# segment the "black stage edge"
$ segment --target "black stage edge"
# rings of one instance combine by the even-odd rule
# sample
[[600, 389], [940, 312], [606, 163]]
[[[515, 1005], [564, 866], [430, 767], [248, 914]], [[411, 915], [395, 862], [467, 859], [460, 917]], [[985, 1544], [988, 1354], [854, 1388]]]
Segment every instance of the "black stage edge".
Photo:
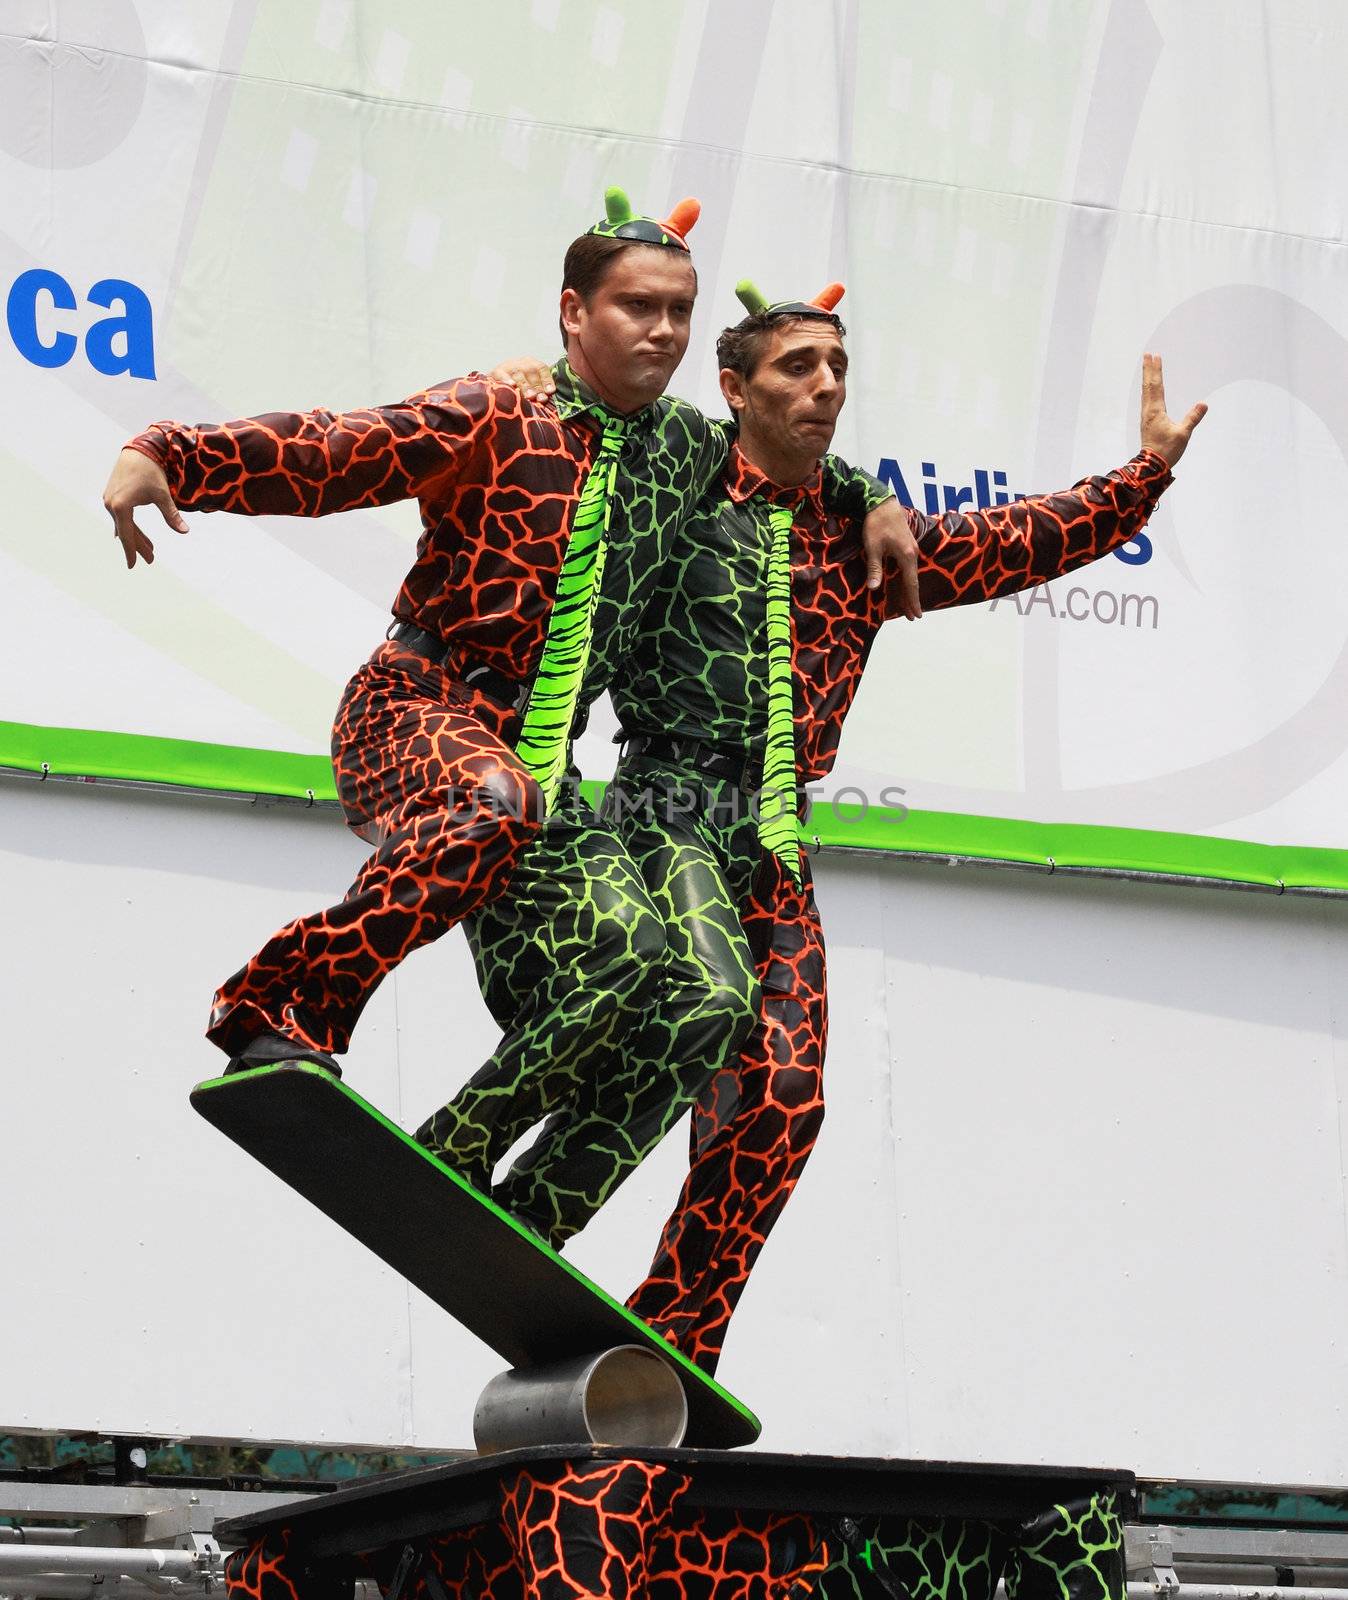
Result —
[[959, 1463], [716, 1450], [557, 1446], [513, 1451], [382, 1475], [291, 1505], [222, 1522], [215, 1531], [225, 1544], [247, 1544], [271, 1530], [291, 1529], [291, 1551], [313, 1561], [348, 1556], [389, 1545], [453, 1532], [494, 1518], [499, 1512], [502, 1481], [520, 1469], [543, 1463], [636, 1459], [678, 1467], [691, 1478], [686, 1504], [740, 1510], [795, 1511], [817, 1514], [955, 1516], [1016, 1524], [1059, 1503], [1113, 1487], [1124, 1518], [1136, 1515], [1135, 1476], [1129, 1471], [1043, 1466]]

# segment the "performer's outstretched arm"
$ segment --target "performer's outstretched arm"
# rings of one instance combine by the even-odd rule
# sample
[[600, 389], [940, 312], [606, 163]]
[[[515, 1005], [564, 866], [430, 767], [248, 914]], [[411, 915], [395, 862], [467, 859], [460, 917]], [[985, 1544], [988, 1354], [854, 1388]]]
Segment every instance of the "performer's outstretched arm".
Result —
[[[1124, 466], [1105, 475], [1083, 479], [1068, 491], [1032, 497], [975, 513], [952, 512], [936, 517], [909, 510], [920, 552], [919, 585], [923, 608], [933, 610], [985, 601], [1043, 583], [1095, 561], [1135, 537], [1147, 521], [1159, 497], [1172, 480], [1169, 465], [1157, 453], [1145, 449]], [[892, 587], [886, 594], [886, 615], [894, 615]]]
[[484, 378], [457, 379], [389, 406], [337, 413], [321, 410], [270, 414], [211, 425], [189, 426], [169, 421], [152, 424], [122, 451], [103, 496], [130, 568], [138, 558], [153, 560], [153, 544], [133, 520], [136, 507], [154, 504], [176, 532], [188, 531], [178, 508], [257, 514], [319, 515], [426, 495], [455, 474], [492, 418], [499, 391]]
[[[1069, 491], [1033, 497], [976, 512], [949, 512], [937, 518], [912, 509], [906, 512], [920, 551], [919, 585], [923, 607], [938, 609], [993, 599], [1052, 579], [1090, 563], [1135, 538], [1148, 519], [1207, 407], [1199, 403], [1177, 423], [1166, 414], [1161, 357], [1144, 355], [1141, 418], [1141, 450], [1128, 464], [1106, 475], [1083, 479]], [[886, 616], [897, 616], [903, 609], [893, 578], [885, 591]]]

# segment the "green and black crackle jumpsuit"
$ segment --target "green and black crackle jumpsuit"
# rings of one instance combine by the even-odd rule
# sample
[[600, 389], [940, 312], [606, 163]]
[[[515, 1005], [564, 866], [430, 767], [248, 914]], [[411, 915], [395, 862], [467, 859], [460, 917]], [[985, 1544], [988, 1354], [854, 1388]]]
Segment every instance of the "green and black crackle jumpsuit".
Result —
[[[601, 1028], [585, 1037], [586, 1090], [559, 1114], [496, 1191], [501, 1201], [543, 1223], [556, 1244], [577, 1231], [670, 1125], [680, 1104], [694, 1097], [690, 1172], [646, 1279], [628, 1303], [709, 1372], [717, 1365], [727, 1325], [755, 1260], [805, 1165], [822, 1123], [826, 1009], [824, 948], [806, 858], [799, 887], [759, 842], [751, 806], [735, 780], [709, 778], [695, 766], [624, 754], [607, 797], [604, 826], [573, 822], [576, 860], [620, 837], [666, 923], [666, 981], [635, 1027], [621, 1034]], [[767, 717], [765, 628], [769, 501], [791, 504], [793, 642], [798, 780], [802, 785], [827, 775], [874, 637], [897, 606], [897, 594], [868, 590], [859, 520], [825, 511], [817, 478], [803, 489], [778, 490], [735, 449], [721, 485], [682, 527], [632, 658], [617, 671], [612, 695], [625, 733], [678, 735], [747, 761], [762, 753]], [[1123, 468], [1063, 493], [934, 518], [909, 512], [921, 551], [920, 586], [925, 609], [972, 603], [1033, 586], [1099, 558], [1140, 531], [1170, 477], [1162, 458], [1143, 451]], [[548, 1052], [554, 1014], [536, 1002], [557, 979], [548, 966], [546, 879], [528, 869], [543, 843], [526, 854], [510, 893], [473, 918], [468, 928], [484, 985], [506, 1032], [504, 1052]], [[588, 955], [579, 941], [564, 952], [576, 990]], [[586, 938], [601, 948], [608, 932], [595, 924]]]
[[[581, 798], [575, 773], [542, 831], [517, 855], [506, 893], [477, 908], [465, 923], [484, 999], [505, 1033], [499, 1048], [464, 1087], [417, 1130], [417, 1139], [494, 1198], [559, 1243], [581, 1226], [687, 1108], [708, 1077], [705, 1063], [726, 1060], [752, 1021], [755, 993], [724, 993], [715, 976], [730, 958], [717, 946], [719, 926], [738, 940], [738, 915], [716, 868], [684, 856], [668, 876], [655, 861], [634, 862], [622, 832], [598, 820]], [[619, 615], [608, 600], [608, 566], [595, 619], [595, 648], [580, 700], [585, 707], [610, 683], [620, 661], [634, 659], [640, 618], [630, 597]], [[880, 481], [829, 456], [822, 467], [823, 497], [856, 524], [893, 493]], [[640, 1026], [645, 1054], [640, 1062], [626, 1053], [622, 1087], [596, 1101], [594, 1091], [621, 1046]], [[496, 1166], [522, 1135], [546, 1118], [544, 1134], [500, 1182], [491, 1182]], [[713, 476], [719, 478], [733, 434], [728, 425], [704, 424], [721, 451]], [[688, 507], [671, 500], [666, 556]], [[698, 1062], [696, 1071], [666, 1072], [665, 1062]], [[564, 1136], [572, 1123], [587, 1129], [583, 1142]]]
[[827, 1565], [812, 1587], [817, 1600], [994, 1600], [999, 1581], [1004, 1581], [1007, 1600], [1126, 1600], [1127, 1586], [1122, 1524], [1116, 1490], [1104, 1484], [1092, 1492], [1073, 1495], [1017, 1521], [996, 1522], [960, 1517], [857, 1516], [834, 1525], [827, 1540]]

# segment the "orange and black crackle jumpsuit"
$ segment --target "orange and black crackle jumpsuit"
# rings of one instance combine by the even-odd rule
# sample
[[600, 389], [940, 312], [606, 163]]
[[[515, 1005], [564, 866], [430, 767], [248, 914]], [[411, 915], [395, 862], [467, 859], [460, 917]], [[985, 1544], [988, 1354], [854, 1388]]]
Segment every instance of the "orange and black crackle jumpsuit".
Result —
[[[823, 1072], [827, 1027], [824, 944], [807, 859], [802, 853], [800, 887], [761, 845], [740, 783], [707, 771], [707, 752], [752, 771], [766, 739], [768, 699], [765, 649], [770, 502], [790, 504], [795, 743], [798, 784], [816, 783], [832, 769], [844, 721], [880, 626], [898, 611], [896, 594], [868, 589], [859, 522], [825, 511], [817, 481], [800, 490], [775, 488], [735, 447], [721, 485], [683, 526], [632, 660], [621, 672], [612, 694], [620, 722], [635, 745], [619, 762], [608, 802], [633, 860], [664, 876], [688, 853], [716, 862], [740, 916], [740, 944], [723, 959], [756, 980], [757, 1013], [742, 1041], [694, 1102], [689, 1173], [646, 1278], [627, 1304], [708, 1372], [715, 1372], [729, 1323], [755, 1262], [813, 1150], [824, 1116]], [[1098, 559], [1137, 536], [1171, 478], [1164, 459], [1145, 449], [1115, 472], [1083, 480], [1072, 490], [974, 512], [908, 513], [920, 548], [919, 591], [926, 611], [983, 601], [1039, 584]], [[568, 1130], [578, 1153], [595, 1131], [581, 1122]], [[621, 1044], [629, 1060], [641, 1054], [641, 1032]], [[568, 1162], [574, 1178], [584, 1180], [584, 1157]], [[659, 1028], [658, 1005], [642, 1028]]]
[[[157, 423], [130, 443], [164, 467], [175, 504], [186, 510], [313, 516], [416, 498], [424, 526], [414, 562], [395, 599], [394, 618], [422, 630], [447, 649], [441, 662], [394, 639], [381, 643], [348, 684], [336, 715], [331, 749], [338, 793], [348, 823], [376, 848], [339, 904], [282, 927], [215, 995], [207, 1037], [233, 1057], [258, 1033], [277, 1033], [321, 1052], [343, 1053], [362, 1009], [381, 979], [403, 958], [499, 894], [541, 821], [538, 790], [512, 750], [520, 719], [513, 708], [463, 680], [485, 666], [510, 685], [527, 685], [538, 666], [575, 506], [598, 445], [604, 407], [562, 360], [555, 370], [556, 396], [539, 402], [477, 375], [445, 382], [392, 406], [341, 413], [279, 413], [206, 427]], [[617, 471], [610, 535], [582, 699], [592, 699], [636, 641], [635, 630], [679, 522], [725, 461], [726, 433], [685, 402], [662, 398], [639, 414]]]

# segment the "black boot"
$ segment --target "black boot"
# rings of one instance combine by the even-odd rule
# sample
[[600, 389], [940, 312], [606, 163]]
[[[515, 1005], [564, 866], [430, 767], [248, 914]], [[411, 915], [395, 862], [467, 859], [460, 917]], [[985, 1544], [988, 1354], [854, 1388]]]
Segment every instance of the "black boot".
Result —
[[539, 1220], [525, 1212], [514, 1210], [507, 1212], [514, 1221], [536, 1238], [540, 1242], [555, 1252], [558, 1247], [552, 1245], [546, 1225]]
[[272, 1032], [263, 1032], [250, 1039], [240, 1055], [231, 1059], [225, 1071], [225, 1075], [247, 1071], [257, 1067], [288, 1061], [301, 1061], [315, 1065], [339, 1079], [342, 1075], [339, 1065], [333, 1056], [316, 1050], [300, 1042]]

